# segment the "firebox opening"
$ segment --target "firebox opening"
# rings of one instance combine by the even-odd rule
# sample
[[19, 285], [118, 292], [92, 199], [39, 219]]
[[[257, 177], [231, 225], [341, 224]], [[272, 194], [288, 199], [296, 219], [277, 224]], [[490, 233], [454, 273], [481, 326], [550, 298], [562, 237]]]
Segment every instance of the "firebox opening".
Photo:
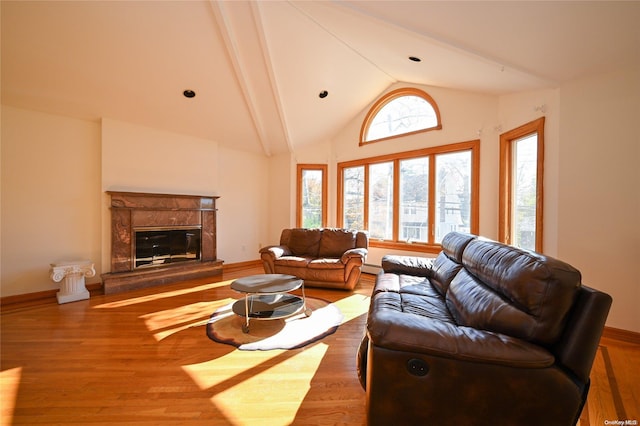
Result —
[[135, 255], [134, 264], [136, 268], [160, 266], [176, 262], [191, 261], [199, 261], [201, 257], [201, 227], [181, 227], [179, 228], [154, 228], [134, 229], [135, 236], [134, 240], [135, 244], [133, 251]]

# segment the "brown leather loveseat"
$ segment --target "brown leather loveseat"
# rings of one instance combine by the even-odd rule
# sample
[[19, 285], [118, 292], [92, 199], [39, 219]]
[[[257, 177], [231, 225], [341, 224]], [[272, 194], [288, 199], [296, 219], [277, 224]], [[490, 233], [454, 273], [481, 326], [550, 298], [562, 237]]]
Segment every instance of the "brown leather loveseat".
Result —
[[357, 356], [359, 378], [366, 391], [368, 424], [375, 425], [573, 425], [578, 421], [590, 384], [589, 375], [612, 300], [609, 295], [582, 285], [580, 272], [562, 261], [466, 234], [450, 233], [442, 240], [442, 251], [436, 259], [402, 256], [385, 256], [373, 290], [365, 334]]
[[294, 228], [281, 231], [280, 245], [263, 247], [260, 252], [265, 273], [273, 273], [293, 275], [305, 280], [305, 286], [333, 288], [352, 290], [358, 282], [368, 251], [368, 236], [366, 232], [334, 228], [311, 229], [299, 228]]

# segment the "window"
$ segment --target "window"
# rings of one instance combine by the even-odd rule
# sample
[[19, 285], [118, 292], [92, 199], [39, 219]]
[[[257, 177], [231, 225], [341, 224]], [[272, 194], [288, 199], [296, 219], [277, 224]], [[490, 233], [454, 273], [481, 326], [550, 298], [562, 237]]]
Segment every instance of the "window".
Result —
[[400, 220], [399, 238], [401, 241], [426, 243], [429, 241], [428, 228], [428, 210], [429, 176], [429, 167], [430, 157], [426, 156], [407, 159], [399, 161], [400, 171], [400, 185], [399, 204]]
[[500, 240], [508, 244], [525, 249], [542, 252], [543, 196], [544, 117], [500, 135], [500, 171], [499, 236]]
[[360, 145], [367, 143], [386, 139], [398, 136], [430, 130], [441, 129], [440, 116], [436, 103], [426, 92], [413, 88], [403, 88], [391, 92], [384, 96], [375, 103], [365, 118], [360, 135]]
[[338, 164], [338, 226], [369, 230], [370, 246], [403, 249], [409, 249], [413, 251], [437, 252], [443, 236], [450, 231], [478, 232], [478, 204], [479, 140], [347, 162]]
[[436, 158], [436, 181], [435, 190], [436, 194], [435, 223], [435, 242], [440, 243], [446, 234], [453, 231], [470, 232], [470, 210], [472, 157], [470, 151], [464, 151], [437, 155]]
[[297, 180], [298, 184], [297, 199], [297, 226], [304, 228], [317, 228], [326, 226], [327, 218], [327, 165], [303, 164], [297, 165]]
[[373, 164], [369, 165], [369, 174], [370, 178], [368, 204], [369, 218], [367, 227], [371, 238], [386, 239], [391, 239], [393, 236], [393, 179], [393, 174], [394, 170], [392, 161], [383, 163]]
[[344, 213], [343, 220], [344, 227], [348, 229], [365, 229], [364, 225], [366, 220], [365, 213], [365, 195], [364, 191], [365, 185], [365, 166], [356, 166], [344, 170], [343, 175], [343, 202], [342, 204]]

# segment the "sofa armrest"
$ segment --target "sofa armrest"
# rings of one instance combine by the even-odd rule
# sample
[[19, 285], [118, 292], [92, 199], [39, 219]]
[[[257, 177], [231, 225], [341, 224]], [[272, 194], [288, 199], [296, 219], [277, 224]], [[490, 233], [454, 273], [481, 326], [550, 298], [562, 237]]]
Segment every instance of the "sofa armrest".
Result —
[[282, 245], [277, 246], [275, 245], [262, 247], [259, 251], [265, 273], [270, 274], [275, 273], [275, 262], [279, 257], [287, 256], [292, 254], [290, 249], [286, 246]]
[[353, 249], [350, 249], [345, 252], [341, 257], [340, 261], [344, 264], [348, 264], [349, 260], [354, 258], [356, 259], [360, 259], [363, 263], [365, 262], [368, 251], [367, 249], [361, 248], [357, 248]]
[[384, 272], [425, 277], [431, 278], [432, 274], [432, 268], [435, 258], [420, 257], [416, 256], [392, 255], [385, 255], [382, 259], [381, 265]]
[[286, 246], [280, 245], [277, 246], [274, 245], [270, 246], [266, 246], [260, 249], [259, 252], [262, 256], [264, 255], [271, 256], [275, 259], [279, 258], [283, 256], [290, 256], [292, 253], [290, 249]]
[[564, 334], [557, 344], [554, 350], [560, 363], [573, 372], [582, 382], [587, 382], [597, 351], [606, 321], [612, 302], [611, 296], [582, 284], [568, 318]]
[[520, 339], [497, 333], [461, 326], [444, 320], [403, 312], [400, 294], [389, 292], [378, 294], [373, 300], [367, 324], [367, 333], [371, 343], [375, 346], [387, 349], [428, 355], [457, 360], [490, 364], [495, 364], [519, 368], [545, 368], [553, 365], [555, 358], [551, 353], [542, 347]]

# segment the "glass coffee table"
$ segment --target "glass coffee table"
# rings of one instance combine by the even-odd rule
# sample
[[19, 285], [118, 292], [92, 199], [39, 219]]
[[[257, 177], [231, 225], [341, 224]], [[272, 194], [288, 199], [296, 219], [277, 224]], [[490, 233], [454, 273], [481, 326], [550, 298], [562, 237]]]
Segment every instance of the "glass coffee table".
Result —
[[[283, 319], [302, 312], [308, 317], [312, 313], [311, 309], [307, 309], [304, 288], [304, 280], [291, 275], [279, 274], [261, 274], [241, 278], [233, 281], [230, 288], [244, 294], [244, 300], [238, 300], [232, 305], [232, 309], [235, 314], [245, 318], [245, 322], [242, 329], [245, 334], [249, 332], [250, 319], [265, 320]], [[301, 288], [302, 292], [302, 297], [288, 293]]]

